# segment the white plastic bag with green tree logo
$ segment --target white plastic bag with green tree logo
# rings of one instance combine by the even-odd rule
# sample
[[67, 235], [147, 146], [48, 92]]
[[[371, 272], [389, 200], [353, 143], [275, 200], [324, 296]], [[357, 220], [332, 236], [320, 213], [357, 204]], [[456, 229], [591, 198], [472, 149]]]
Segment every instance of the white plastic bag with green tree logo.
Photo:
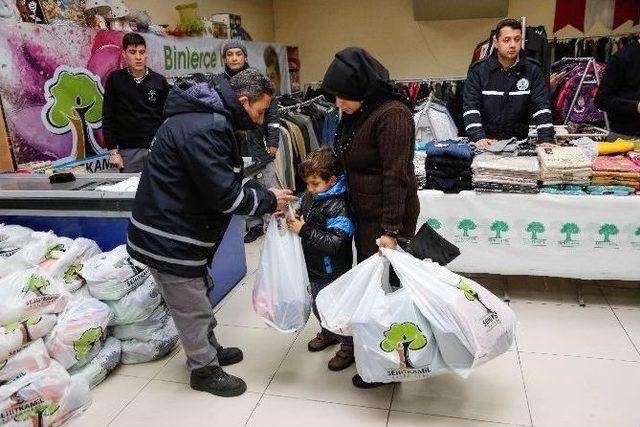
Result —
[[98, 385], [120, 364], [122, 348], [121, 342], [117, 339], [113, 337], [108, 337], [96, 357], [84, 366], [80, 368], [72, 368], [69, 373], [73, 376], [82, 376], [88, 382], [91, 389], [95, 388]]
[[128, 293], [121, 299], [117, 301], [105, 301], [114, 314], [111, 325], [122, 325], [135, 323], [147, 319], [160, 304], [162, 300], [158, 289], [152, 276], [149, 276], [142, 285]]
[[292, 333], [300, 330], [305, 326], [310, 314], [311, 304], [311, 297], [309, 289], [309, 281], [300, 237], [285, 228], [279, 228], [277, 219], [272, 215], [268, 227], [253, 291], [253, 303], [254, 311], [271, 327], [281, 332]]
[[63, 280], [69, 291], [74, 291], [83, 286], [86, 282], [83, 276], [84, 263], [102, 252], [96, 242], [92, 240], [84, 238], [72, 239], [58, 237], [53, 242], [49, 249], [41, 266], [48, 271], [54, 276]]
[[405, 253], [383, 249], [383, 254], [390, 262], [400, 279], [403, 288], [407, 290], [416, 305], [432, 327], [442, 356], [451, 370], [466, 377], [472, 369], [491, 360], [509, 350], [514, 340], [517, 321], [514, 313], [506, 303], [474, 281], [466, 278], [428, 260], [419, 260]]
[[82, 276], [86, 281], [90, 292], [92, 296], [100, 300], [119, 300], [127, 294], [141, 285], [150, 274], [148, 267], [130, 258], [125, 245], [121, 245], [111, 251], [100, 254], [93, 257], [85, 263], [82, 272]]
[[29, 317], [62, 312], [72, 296], [61, 282], [39, 268], [33, 268], [28, 270], [17, 272], [0, 279], [0, 325], [5, 325], [21, 321]]
[[0, 258], [0, 277], [5, 277], [17, 272], [35, 267], [45, 260], [52, 243], [57, 237], [51, 232], [46, 233], [42, 232], [34, 232], [30, 237], [29, 243], [22, 247], [12, 255], [6, 258]]
[[13, 355], [17, 351], [31, 342], [43, 337], [51, 331], [57, 322], [57, 314], [44, 314], [42, 315], [32, 316], [10, 324], [0, 327], [0, 363]]
[[28, 244], [34, 231], [31, 229], [17, 225], [10, 225], [0, 224], [0, 257], [5, 258], [9, 257], [14, 254], [20, 249]]
[[59, 316], [57, 324], [46, 338], [45, 343], [52, 358], [56, 360], [66, 369], [83, 366], [94, 358], [99, 352], [107, 333], [107, 326], [114, 315], [105, 303], [93, 298], [76, 297]]
[[48, 426], [62, 426], [72, 418], [79, 415], [91, 405], [91, 399], [89, 385], [83, 377], [71, 377], [60, 364], [53, 359], [47, 368], [22, 376], [0, 387], [0, 424], [15, 427]]

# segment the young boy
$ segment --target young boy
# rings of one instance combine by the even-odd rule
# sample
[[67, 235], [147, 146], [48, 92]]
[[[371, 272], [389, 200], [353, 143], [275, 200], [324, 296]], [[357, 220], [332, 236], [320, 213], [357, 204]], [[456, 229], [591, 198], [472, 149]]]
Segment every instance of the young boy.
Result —
[[[300, 216], [288, 221], [288, 228], [301, 237], [313, 298], [313, 310], [316, 317], [320, 320], [315, 301], [317, 294], [326, 286], [352, 268], [352, 242], [354, 228], [347, 205], [345, 177], [339, 174], [338, 162], [331, 148], [322, 148], [310, 153], [299, 166], [299, 173], [308, 186], [300, 201]], [[332, 345], [341, 343], [340, 349], [327, 365], [330, 370], [337, 371], [345, 369], [355, 362], [352, 337], [341, 337], [323, 328], [308, 344], [308, 349], [313, 352], [320, 351]]]

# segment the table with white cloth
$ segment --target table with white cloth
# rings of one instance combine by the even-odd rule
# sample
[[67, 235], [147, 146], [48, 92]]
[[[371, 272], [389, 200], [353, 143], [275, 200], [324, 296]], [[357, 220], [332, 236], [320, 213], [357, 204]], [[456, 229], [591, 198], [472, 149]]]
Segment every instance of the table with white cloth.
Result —
[[460, 247], [461, 255], [447, 267], [454, 271], [475, 274], [523, 275], [544, 276], [588, 280], [617, 280], [640, 281], [640, 196], [617, 197], [613, 196], [580, 196], [541, 194], [482, 193], [467, 191], [456, 194], [445, 194], [439, 191], [419, 190], [420, 207], [419, 226], [428, 221], [441, 235]]

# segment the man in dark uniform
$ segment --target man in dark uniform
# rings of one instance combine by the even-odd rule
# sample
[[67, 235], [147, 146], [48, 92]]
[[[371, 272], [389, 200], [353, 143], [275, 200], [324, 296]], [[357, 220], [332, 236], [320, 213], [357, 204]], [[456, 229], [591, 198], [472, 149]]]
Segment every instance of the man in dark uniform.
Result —
[[496, 28], [494, 40], [494, 52], [487, 58], [476, 63], [471, 68], [464, 89], [463, 119], [468, 136], [480, 148], [488, 148], [500, 140], [506, 140], [514, 137], [521, 141], [528, 138], [530, 124], [536, 126], [538, 137], [538, 143], [554, 143], [555, 134], [552, 122], [552, 115], [549, 99], [549, 90], [545, 78], [537, 61], [526, 57], [521, 50], [522, 40], [522, 25], [518, 20], [506, 19], [499, 22]]

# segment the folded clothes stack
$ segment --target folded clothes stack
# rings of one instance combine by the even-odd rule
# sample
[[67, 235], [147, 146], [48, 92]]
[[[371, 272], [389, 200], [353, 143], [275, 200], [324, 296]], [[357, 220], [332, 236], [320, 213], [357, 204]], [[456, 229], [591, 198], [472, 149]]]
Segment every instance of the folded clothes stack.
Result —
[[537, 151], [540, 162], [543, 185], [569, 184], [584, 185], [588, 185], [592, 174], [591, 161], [580, 147], [539, 147]]
[[599, 186], [625, 186], [636, 190], [640, 190], [640, 166], [635, 163], [629, 157], [621, 155], [615, 156], [598, 156], [594, 162], [593, 167], [593, 172], [592, 185]]
[[490, 153], [483, 153], [475, 157], [472, 165], [473, 175], [473, 185], [476, 191], [495, 192], [528, 193], [538, 193], [538, 187], [537, 183], [540, 178], [540, 169], [537, 157], [529, 157], [525, 156], [517, 157], [506, 157]]
[[474, 141], [469, 144], [474, 150], [477, 155], [487, 152], [504, 156], [536, 156], [536, 145], [531, 143], [527, 140], [518, 140], [514, 137], [508, 139], [495, 141], [491, 146], [484, 148], [477, 147]]
[[440, 190], [446, 193], [456, 193], [466, 190], [472, 190], [471, 167], [474, 155], [473, 149], [469, 145], [467, 141], [451, 140], [439, 142], [430, 142], [426, 144], [425, 151], [426, 155], [425, 164], [425, 177], [424, 188]]

